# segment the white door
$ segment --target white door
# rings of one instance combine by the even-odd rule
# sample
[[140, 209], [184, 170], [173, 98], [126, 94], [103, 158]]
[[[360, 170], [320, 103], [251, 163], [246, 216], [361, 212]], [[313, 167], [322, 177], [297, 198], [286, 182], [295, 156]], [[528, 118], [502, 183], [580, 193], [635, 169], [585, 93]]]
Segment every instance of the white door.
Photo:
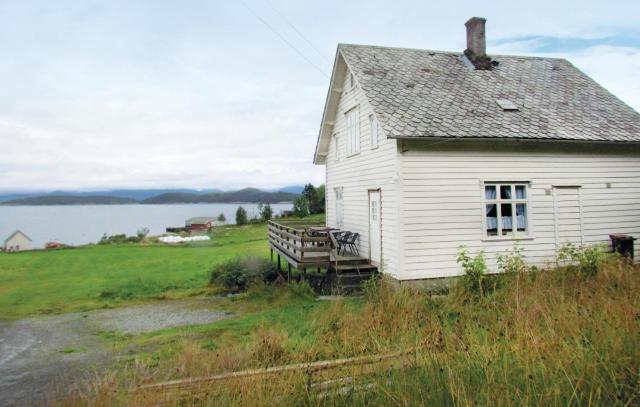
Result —
[[581, 205], [580, 188], [573, 186], [555, 186], [553, 189], [554, 205], [554, 219], [556, 246], [558, 249], [568, 242], [578, 247], [583, 245], [583, 239], [582, 220]]
[[369, 241], [370, 259], [372, 264], [380, 266], [381, 261], [381, 224], [380, 195], [380, 191], [369, 191]]

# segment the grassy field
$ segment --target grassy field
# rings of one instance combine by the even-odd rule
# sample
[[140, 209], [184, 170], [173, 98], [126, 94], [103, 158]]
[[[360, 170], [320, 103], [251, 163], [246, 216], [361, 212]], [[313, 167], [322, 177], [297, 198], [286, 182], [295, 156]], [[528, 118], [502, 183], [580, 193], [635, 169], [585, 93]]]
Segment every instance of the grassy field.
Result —
[[92, 245], [71, 249], [48, 251], [44, 250], [10, 254], [0, 253], [0, 319], [14, 319], [36, 314], [58, 313], [124, 305], [154, 298], [179, 297], [198, 293], [206, 289], [209, 271], [214, 265], [229, 259], [243, 255], [268, 256], [267, 233], [265, 224], [238, 227], [230, 226], [217, 229], [212, 241], [193, 243], [185, 246], [149, 245], [128, 244], [124, 245]]
[[[543, 271], [531, 270], [514, 272], [491, 279], [491, 290], [474, 292], [463, 278], [448, 295], [434, 295], [387, 282], [366, 285], [363, 297], [320, 302], [306, 284], [254, 285], [244, 294], [212, 299], [212, 309], [232, 311], [236, 316], [216, 323], [168, 329], [136, 335], [104, 333], [120, 357], [115, 367], [72, 392], [63, 404], [74, 405], [196, 405], [276, 405], [289, 406], [405, 405], [640, 405], [640, 268], [615, 260], [581, 273], [569, 267]], [[208, 274], [213, 266], [232, 258], [249, 255], [268, 256], [265, 225], [220, 228], [212, 241], [179, 247], [152, 245], [90, 246], [75, 249], [0, 255], [0, 317], [11, 319], [30, 315], [126, 305], [137, 302], [209, 293]], [[349, 377], [348, 385], [337, 391], [309, 390], [306, 374], [288, 374], [250, 381], [227, 382], [206, 388], [207, 394], [189, 393], [167, 399], [160, 392], [129, 392], [138, 385], [256, 368], [386, 353], [411, 349], [411, 362], [400, 369], [381, 368], [362, 376], [358, 370], [343, 369], [338, 377]]]
[[198, 377], [245, 369], [383, 353], [411, 349], [410, 364], [401, 369], [380, 369], [362, 377], [356, 369], [342, 371], [340, 377], [350, 377], [349, 385], [340, 391], [326, 392], [307, 389], [306, 374], [284, 374], [261, 379], [229, 381], [206, 387], [207, 393], [188, 393], [170, 398], [168, 405], [267, 405], [296, 406], [399, 405], [638, 405], [640, 401], [640, 295], [640, 269], [615, 263], [601, 268], [595, 275], [587, 276], [565, 268], [547, 271], [531, 271], [502, 276], [496, 290], [477, 298], [458, 286], [447, 296], [435, 296], [385, 282], [367, 287], [363, 298], [331, 302], [317, 301], [303, 284], [277, 287], [258, 286], [235, 298], [221, 300], [221, 306], [240, 312], [235, 319], [198, 327], [171, 329], [122, 340], [118, 345], [123, 351], [136, 348], [144, 351], [132, 356], [111, 374], [96, 378], [88, 388], [71, 396], [67, 404], [122, 405], [156, 405], [167, 400], [158, 392], [129, 393], [137, 385], [191, 377]]

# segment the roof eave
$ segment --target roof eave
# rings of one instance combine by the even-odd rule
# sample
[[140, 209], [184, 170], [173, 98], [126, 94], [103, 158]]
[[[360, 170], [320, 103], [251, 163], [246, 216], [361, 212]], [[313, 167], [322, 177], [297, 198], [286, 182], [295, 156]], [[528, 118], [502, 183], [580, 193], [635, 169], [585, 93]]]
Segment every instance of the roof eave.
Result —
[[329, 124], [330, 120], [330, 114], [329, 109], [334, 97], [340, 97], [335, 90], [336, 88], [336, 83], [338, 69], [341, 58], [344, 59], [341, 55], [340, 46], [338, 46], [334, 60], [332, 72], [330, 79], [329, 86], [325, 100], [325, 104], [321, 121], [321, 125], [317, 140], [314, 156], [313, 163], [317, 165], [325, 164], [326, 154], [320, 154], [321, 143], [326, 135], [326, 133], [333, 124]]
[[596, 140], [574, 139], [552, 138], [533, 138], [511, 137], [493, 137], [473, 136], [447, 137], [425, 136], [396, 136], [390, 135], [386, 138], [402, 140], [421, 140], [446, 141], [463, 140], [467, 141], [471, 140], [486, 141], [510, 141], [543, 142], [555, 142], [578, 143], [618, 144], [640, 145], [640, 140]]

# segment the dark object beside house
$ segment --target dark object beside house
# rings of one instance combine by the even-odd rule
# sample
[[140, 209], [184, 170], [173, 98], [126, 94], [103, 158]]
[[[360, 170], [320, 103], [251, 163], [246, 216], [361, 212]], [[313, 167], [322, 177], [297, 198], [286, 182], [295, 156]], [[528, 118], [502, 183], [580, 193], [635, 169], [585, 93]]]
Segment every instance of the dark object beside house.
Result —
[[628, 257], [632, 259], [634, 258], [634, 240], [637, 240], [631, 236], [627, 235], [619, 234], [611, 234], [610, 237], [612, 244], [613, 252], [619, 253], [623, 256]]

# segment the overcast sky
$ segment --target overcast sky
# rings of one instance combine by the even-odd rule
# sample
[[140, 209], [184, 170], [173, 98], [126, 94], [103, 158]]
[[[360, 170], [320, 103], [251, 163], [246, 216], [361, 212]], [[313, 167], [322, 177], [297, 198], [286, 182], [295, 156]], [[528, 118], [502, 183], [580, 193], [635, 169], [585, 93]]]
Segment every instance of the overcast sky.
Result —
[[339, 42], [462, 51], [465, 46], [465, 20], [474, 15], [487, 17], [488, 53], [548, 55], [565, 57], [638, 111], [640, 107], [640, 1], [467, 1], [463, 2], [399, 1], [226, 1], [0, 0], [0, 190], [76, 189], [189, 187], [196, 188], [276, 187], [309, 182], [322, 183], [325, 170], [311, 163], [336, 46]]

